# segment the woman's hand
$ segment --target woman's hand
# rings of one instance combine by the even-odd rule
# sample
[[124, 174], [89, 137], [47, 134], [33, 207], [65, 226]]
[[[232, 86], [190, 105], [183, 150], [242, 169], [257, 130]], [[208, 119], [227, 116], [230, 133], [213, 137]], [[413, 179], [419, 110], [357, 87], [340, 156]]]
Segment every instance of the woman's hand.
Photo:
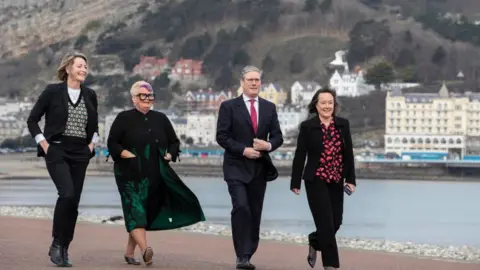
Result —
[[294, 188], [290, 190], [292, 191], [292, 192], [297, 195], [300, 195], [300, 189]]
[[90, 143], [88, 146], [91, 153], [93, 153], [94, 145], [93, 143]]
[[344, 186], [348, 186], [352, 193], [352, 195], [355, 191], [355, 185], [348, 183], [344, 183]]
[[171, 161], [172, 157], [170, 153], [166, 153], [164, 156], [164, 159], [168, 161]]
[[40, 145], [46, 155], [47, 155], [48, 150], [49, 148], [49, 144], [46, 140], [42, 140], [40, 143]]
[[121, 157], [125, 159], [137, 157], [134, 154], [127, 150], [123, 150], [121, 153]]

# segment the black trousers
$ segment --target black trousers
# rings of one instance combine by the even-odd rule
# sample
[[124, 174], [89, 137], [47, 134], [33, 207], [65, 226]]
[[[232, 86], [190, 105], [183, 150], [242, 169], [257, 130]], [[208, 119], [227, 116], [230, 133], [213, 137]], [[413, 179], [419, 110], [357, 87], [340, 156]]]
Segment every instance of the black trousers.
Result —
[[328, 183], [316, 177], [314, 181], [305, 181], [305, 186], [308, 203], [312, 214], [316, 229], [316, 230], [309, 235], [309, 244], [316, 250], [321, 252], [323, 266], [328, 266], [338, 268], [340, 267], [338, 249], [335, 235], [342, 223], [343, 213], [343, 202], [344, 198], [343, 187], [343, 182], [335, 183]]
[[263, 208], [263, 204], [267, 183], [264, 177], [260, 176], [250, 182], [246, 183], [236, 180], [227, 180], [229, 193], [231, 197], [232, 205], [231, 218], [232, 234], [235, 252], [238, 259], [239, 258], [246, 257], [251, 258], [258, 248], [259, 240], [261, 217]]
[[62, 143], [59, 144], [51, 143], [48, 149], [45, 157], [47, 170], [55, 185], [58, 193], [58, 198], [55, 207], [53, 221], [52, 237], [56, 243], [68, 246], [73, 239], [75, 227], [78, 215], [78, 208], [80, 200], [87, 168], [91, 153], [88, 145], [84, 144]]

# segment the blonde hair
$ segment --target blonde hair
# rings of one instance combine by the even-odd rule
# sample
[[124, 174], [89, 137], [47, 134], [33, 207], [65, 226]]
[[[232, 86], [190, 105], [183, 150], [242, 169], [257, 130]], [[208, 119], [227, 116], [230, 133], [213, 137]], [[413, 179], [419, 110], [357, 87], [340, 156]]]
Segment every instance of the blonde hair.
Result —
[[72, 53], [67, 53], [63, 58], [60, 65], [57, 69], [57, 78], [61, 81], [67, 81], [68, 77], [67, 68], [71, 66], [76, 58], [81, 58], [85, 60], [85, 62], [88, 62], [87, 57], [83, 54], [79, 52], [74, 52]]
[[141, 80], [143, 81], [138, 81], [133, 84], [130, 90], [130, 94], [133, 96], [135, 96], [138, 92], [139, 89], [143, 87], [151, 91], [153, 91], [152, 87], [151, 86], [148, 82]]

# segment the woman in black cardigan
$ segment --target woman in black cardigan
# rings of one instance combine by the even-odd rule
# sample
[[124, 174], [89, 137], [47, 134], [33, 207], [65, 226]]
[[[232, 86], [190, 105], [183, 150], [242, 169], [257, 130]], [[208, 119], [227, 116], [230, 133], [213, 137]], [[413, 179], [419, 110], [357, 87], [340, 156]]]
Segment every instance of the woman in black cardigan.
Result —
[[[339, 269], [339, 255], [335, 235], [342, 223], [344, 192], [353, 193], [356, 185], [353, 150], [352, 142], [348, 120], [334, 115], [338, 108], [335, 91], [329, 88], [322, 88], [315, 93], [308, 107], [309, 113], [315, 116], [301, 123], [292, 169], [291, 182], [291, 191], [298, 195], [300, 194], [301, 180], [305, 180], [305, 186], [308, 202], [317, 230], [309, 235], [309, 251], [307, 259], [309, 264], [313, 269], [315, 264], [317, 251], [321, 251], [324, 269]], [[303, 165], [308, 155], [307, 164]]]

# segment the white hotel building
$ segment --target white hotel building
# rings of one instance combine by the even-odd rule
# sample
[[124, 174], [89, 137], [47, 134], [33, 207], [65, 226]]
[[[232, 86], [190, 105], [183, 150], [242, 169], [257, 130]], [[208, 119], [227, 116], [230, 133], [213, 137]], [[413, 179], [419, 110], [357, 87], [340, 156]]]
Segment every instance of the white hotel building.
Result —
[[480, 94], [468, 92], [462, 94], [450, 93], [447, 87], [444, 83], [438, 93], [402, 93], [399, 89], [387, 93], [386, 102], [385, 153], [396, 153], [400, 155], [407, 153], [439, 153], [454, 159], [462, 158], [466, 155], [480, 153]]

